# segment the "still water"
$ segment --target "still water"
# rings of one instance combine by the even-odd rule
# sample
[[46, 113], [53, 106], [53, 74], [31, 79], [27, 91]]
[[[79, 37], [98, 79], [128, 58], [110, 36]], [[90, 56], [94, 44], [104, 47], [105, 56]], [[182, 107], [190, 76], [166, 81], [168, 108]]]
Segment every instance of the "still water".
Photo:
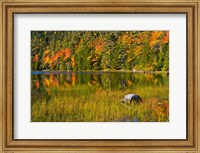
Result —
[[[156, 113], [154, 109], [161, 106], [161, 112], [164, 111], [164, 106], [168, 105], [168, 100], [169, 78], [166, 74], [149, 74], [125, 72], [32, 72], [31, 85], [31, 93], [32, 115], [32, 121], [52, 121], [61, 122], [65, 121], [76, 122], [87, 122], [110, 121], [120, 121], [124, 122], [129, 121], [158, 121], [168, 121], [168, 113], [164, 112], [166, 116], [162, 117], [163, 120], [161, 120], [159, 115], [155, 115]], [[123, 107], [120, 102], [124, 95], [131, 93], [139, 94], [142, 98], [144, 102], [140, 105], [138, 105], [133, 109], [134, 104]], [[148, 113], [152, 113], [152, 117], [148, 117]], [[159, 106], [160, 103], [164, 105]]]

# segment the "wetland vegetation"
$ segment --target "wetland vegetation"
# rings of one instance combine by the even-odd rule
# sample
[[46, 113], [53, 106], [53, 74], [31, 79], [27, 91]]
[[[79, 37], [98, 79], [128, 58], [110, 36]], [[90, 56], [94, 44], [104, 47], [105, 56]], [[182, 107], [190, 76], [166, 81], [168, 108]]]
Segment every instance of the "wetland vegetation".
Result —
[[[164, 74], [147, 74], [111, 72], [100, 72], [102, 73], [94, 72], [67, 72], [63, 73], [52, 74], [50, 73], [44, 74], [32, 74], [32, 121], [53, 122], [104, 122], [123, 121], [158, 122], [164, 122], [169, 120], [169, 109], [168, 96], [169, 90], [168, 85], [169, 81], [167, 76]], [[142, 103], [138, 104], [137, 103], [125, 104], [121, 103], [121, 99], [128, 93], [138, 93], [142, 98]]]
[[[169, 76], [164, 73], [169, 71], [169, 31], [31, 31], [31, 65], [32, 69], [31, 78], [31, 121], [34, 122], [169, 122]], [[137, 103], [125, 104], [121, 103], [121, 99], [126, 95], [132, 93], [139, 94], [143, 101], [137, 105]], [[135, 73], [137, 72], [146, 72], [144, 73]]]

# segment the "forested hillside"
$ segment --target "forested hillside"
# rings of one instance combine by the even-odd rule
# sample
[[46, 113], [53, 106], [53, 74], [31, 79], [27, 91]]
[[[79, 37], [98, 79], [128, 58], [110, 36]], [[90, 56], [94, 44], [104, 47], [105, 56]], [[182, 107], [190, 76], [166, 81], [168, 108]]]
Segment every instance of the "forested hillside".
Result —
[[75, 71], [94, 70], [133, 70], [164, 71], [168, 71], [169, 67], [169, 31], [31, 31], [31, 66], [33, 71], [50, 70], [71, 70]]

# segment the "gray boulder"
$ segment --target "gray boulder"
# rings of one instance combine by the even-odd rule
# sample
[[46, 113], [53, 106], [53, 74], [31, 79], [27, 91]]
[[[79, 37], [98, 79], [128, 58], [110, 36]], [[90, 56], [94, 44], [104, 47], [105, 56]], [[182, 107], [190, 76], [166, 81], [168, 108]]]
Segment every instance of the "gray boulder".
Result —
[[122, 98], [121, 102], [124, 103], [132, 103], [130, 102], [134, 101], [138, 103], [142, 102], [142, 100], [140, 96], [136, 94], [128, 94], [123, 97], [125, 98]]

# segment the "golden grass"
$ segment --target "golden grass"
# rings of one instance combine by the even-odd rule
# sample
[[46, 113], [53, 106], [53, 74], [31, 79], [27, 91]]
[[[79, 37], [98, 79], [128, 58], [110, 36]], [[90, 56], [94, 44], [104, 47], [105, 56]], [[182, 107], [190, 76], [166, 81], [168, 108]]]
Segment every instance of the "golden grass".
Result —
[[101, 88], [80, 85], [69, 88], [63, 88], [58, 92], [54, 92], [54, 95], [51, 95], [51, 99], [48, 102], [44, 99], [39, 99], [36, 101], [32, 102], [32, 121], [35, 122], [120, 122], [127, 121], [134, 122], [132, 121], [147, 122], [169, 122], [169, 116], [168, 87], [164, 86], [159, 86], [135, 88], [134, 93], [139, 94], [142, 98], [143, 102], [139, 104], [135, 103], [127, 104], [122, 104], [120, 101], [125, 94], [133, 93], [131, 89], [121, 90], [117, 90], [105, 89]]

